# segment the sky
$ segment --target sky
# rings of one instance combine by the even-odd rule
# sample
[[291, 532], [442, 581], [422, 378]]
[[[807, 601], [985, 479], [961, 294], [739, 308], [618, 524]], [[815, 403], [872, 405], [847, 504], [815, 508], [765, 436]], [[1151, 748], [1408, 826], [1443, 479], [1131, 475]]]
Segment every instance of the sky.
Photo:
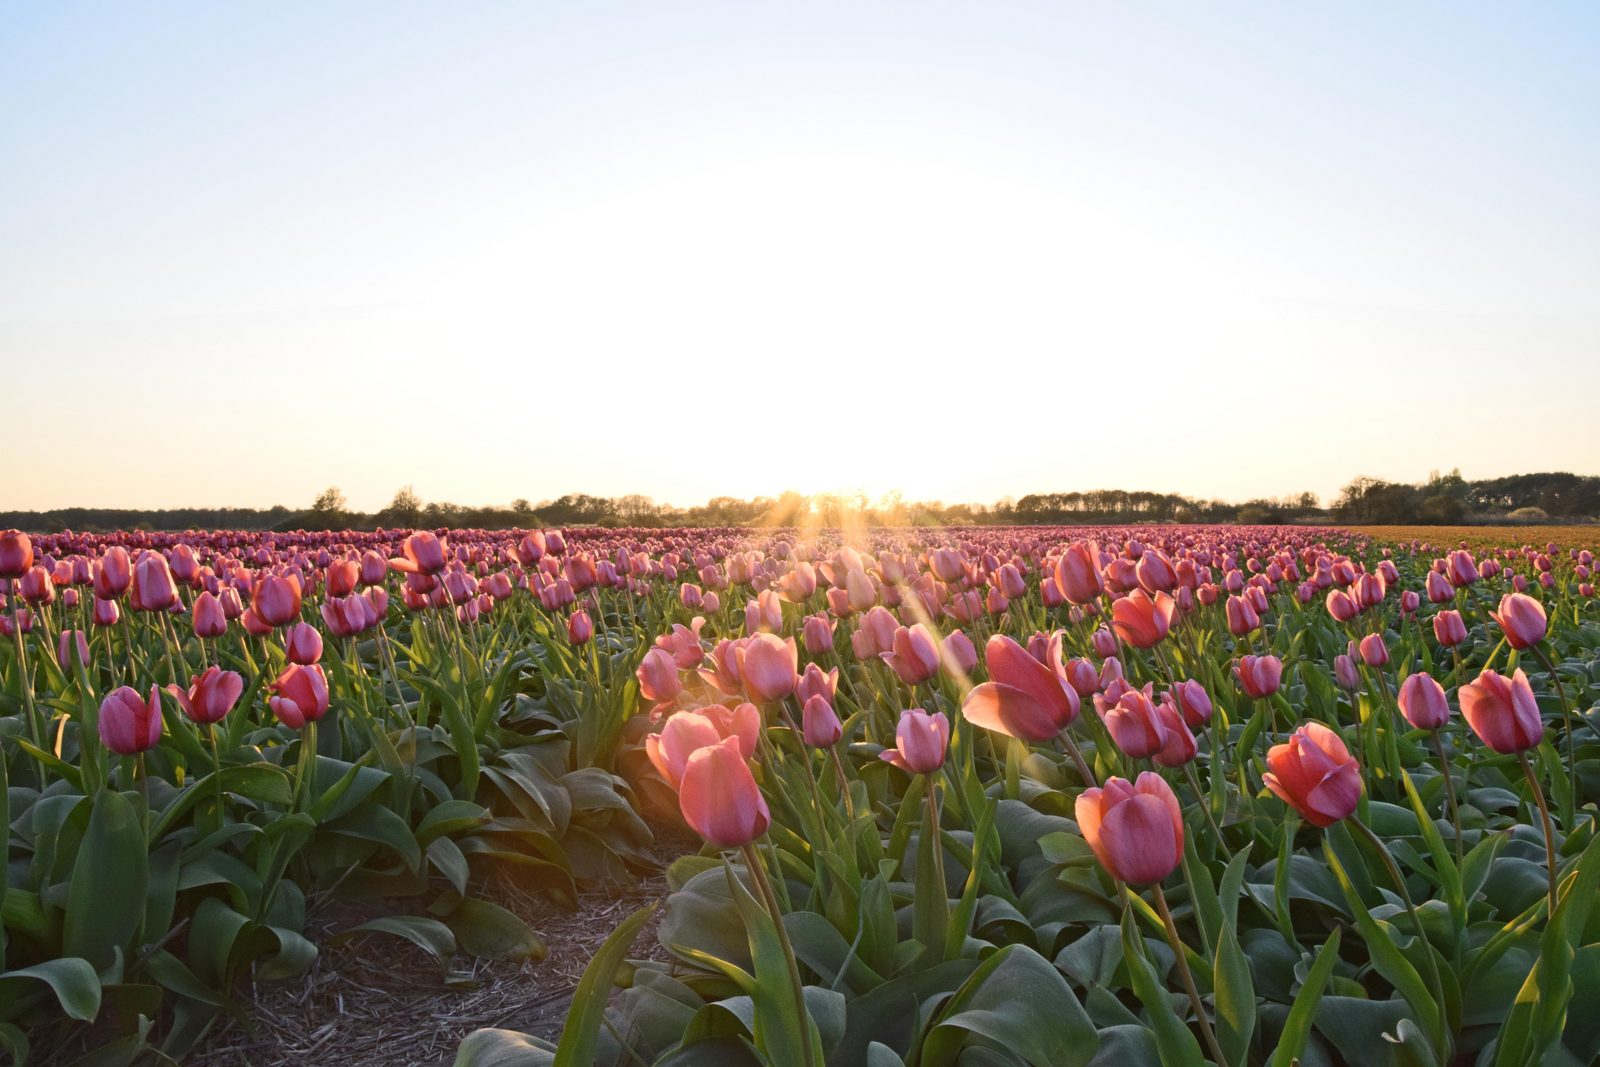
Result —
[[306, 505], [329, 484], [370, 510], [409, 484], [425, 499], [484, 505], [582, 492], [694, 504], [713, 496], [842, 491], [981, 503], [1037, 491], [1124, 487], [1234, 500], [1312, 490], [1329, 499], [1357, 473], [1409, 481], [1458, 466], [1468, 478], [1556, 468], [1600, 474], [1594, 383], [1600, 356], [1600, 7], [1586, 4], [921, 3], [3, 4], [0, 15], [0, 424], [6, 428], [0, 508]]

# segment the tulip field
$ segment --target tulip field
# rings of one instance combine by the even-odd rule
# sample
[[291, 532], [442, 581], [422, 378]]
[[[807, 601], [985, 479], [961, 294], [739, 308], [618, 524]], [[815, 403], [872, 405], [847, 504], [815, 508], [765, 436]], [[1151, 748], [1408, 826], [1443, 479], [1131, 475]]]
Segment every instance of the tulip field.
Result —
[[[0, 948], [0, 1050], [19, 1063], [200, 1064], [219, 1029], [248, 1026], [261, 991], [305, 974], [332, 942], [395, 958], [442, 983], [461, 958], [540, 960], [547, 946], [497, 882], [574, 909], [590, 887], [631, 884], [660, 870], [658, 838], [697, 840], [665, 868], [666, 895], [625, 917], [592, 955], [558, 1035], [479, 1028], [452, 1050], [458, 1066], [613, 1065], [940, 1067], [1130, 1065], [1582, 1065], [1600, 1062], [1600, 718], [1600, 604], [1581, 531], [1558, 544], [1301, 527], [757, 529], [0, 534], [0, 820], [7, 838]], [[361, 909], [334, 935], [309, 920], [340, 904]]]

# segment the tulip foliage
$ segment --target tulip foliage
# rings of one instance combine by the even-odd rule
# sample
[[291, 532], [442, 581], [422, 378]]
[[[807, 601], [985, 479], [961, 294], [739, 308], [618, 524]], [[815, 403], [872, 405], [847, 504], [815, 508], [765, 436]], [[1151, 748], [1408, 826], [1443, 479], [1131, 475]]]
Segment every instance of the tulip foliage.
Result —
[[705, 847], [672, 863], [657, 932], [669, 963], [626, 958], [647, 916], [631, 917], [593, 960], [558, 1044], [488, 1029], [463, 1043], [460, 1064], [1000, 1064], [1568, 1064], [1600, 1058], [1600, 1021], [1580, 1007], [1600, 996], [1600, 849], [1594, 846], [1600, 790], [1600, 624], [1589, 552], [1522, 546], [1476, 555], [1322, 529], [1144, 527], [829, 531], [641, 530], [0, 536], [0, 730], [7, 857], [0, 965], [0, 1039], [21, 1058], [38, 1034], [69, 1017], [121, 1055], [181, 1060], [259, 984], [301, 973], [317, 956], [307, 921], [336, 898], [383, 900], [389, 913], [338, 937], [405, 937], [450, 967], [458, 952], [538, 956], [538, 937], [486, 888], [494, 872], [573, 904], [581, 884], [628, 879], [651, 866], [649, 820], [679, 820]]

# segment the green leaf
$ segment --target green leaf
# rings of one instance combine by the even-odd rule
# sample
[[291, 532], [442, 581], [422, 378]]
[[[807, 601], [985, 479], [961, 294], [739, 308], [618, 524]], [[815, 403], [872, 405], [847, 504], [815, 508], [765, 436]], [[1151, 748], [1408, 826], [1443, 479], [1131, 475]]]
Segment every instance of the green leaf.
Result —
[[456, 950], [456, 939], [450, 927], [435, 919], [426, 916], [397, 915], [378, 917], [337, 934], [329, 940], [336, 945], [363, 933], [384, 933], [403, 938], [433, 956], [443, 969], [447, 967]]
[[445, 918], [445, 922], [453, 932], [461, 949], [480, 958], [493, 959], [543, 959], [547, 953], [545, 945], [528, 924], [501, 906], [474, 898], [466, 898]]
[[474, 1030], [462, 1041], [452, 1067], [549, 1067], [555, 1062], [553, 1052], [546, 1043], [522, 1033], [501, 1029], [485, 1029]]
[[135, 808], [123, 794], [104, 788], [95, 798], [88, 827], [74, 863], [63, 928], [62, 955], [85, 958], [98, 969], [110, 965], [117, 949], [125, 949], [139, 928], [145, 909], [149, 871], [145, 837]]
[[554, 1059], [554, 1067], [586, 1067], [594, 1062], [599, 1036], [610, 994], [618, 972], [639, 932], [654, 913], [656, 905], [652, 904], [635, 911], [609, 935], [586, 968], [573, 997]]
[[1302, 1054], [1329, 976], [1338, 960], [1341, 930], [1336, 927], [1329, 938], [1317, 952], [1304, 983], [1294, 999], [1277, 1046], [1268, 1063], [1268, 1067], [1293, 1067]]
[[1133, 982], [1135, 994], [1146, 1007], [1163, 1067], [1205, 1067], [1207, 1062], [1194, 1035], [1171, 1009], [1171, 1001], [1145, 954], [1143, 940], [1138, 934], [1133, 911], [1125, 908], [1121, 927], [1125, 960]]
[[63, 1011], [71, 1018], [91, 1022], [99, 1012], [101, 1000], [101, 985], [95, 968], [88, 960], [76, 957], [61, 957], [31, 967], [0, 973], [0, 1004], [11, 1005], [33, 982], [41, 982], [50, 987]]
[[1001, 1047], [1035, 1067], [1082, 1067], [1092, 1059], [1099, 1043], [1095, 1027], [1059, 971], [1033, 949], [1019, 943], [1005, 947], [985, 960], [946, 1004], [921, 1047], [920, 1067], [954, 1067], [973, 1036]]

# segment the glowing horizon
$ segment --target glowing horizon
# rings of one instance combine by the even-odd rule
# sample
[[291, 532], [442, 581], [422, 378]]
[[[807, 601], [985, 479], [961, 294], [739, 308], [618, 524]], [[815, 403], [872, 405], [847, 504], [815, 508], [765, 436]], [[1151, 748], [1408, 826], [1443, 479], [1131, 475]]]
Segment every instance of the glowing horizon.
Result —
[[158, 4], [131, 9], [15, 8], [0, 17], [0, 154], [0, 365], [11, 388], [0, 508], [303, 506], [330, 484], [371, 512], [409, 483], [423, 499], [481, 506], [581, 492], [693, 506], [713, 497], [838, 491], [984, 504], [1029, 493], [1122, 488], [1232, 501], [1313, 491], [1326, 503], [1357, 474], [1413, 482], [1458, 466], [1469, 479], [1550, 470], [1600, 474], [1600, 429], [1581, 387], [1600, 363], [1600, 144], [1586, 136], [1600, 101], [1600, 11], [1449, 6], [1118, 10], [1079, 5], [810, 7], [762, 10], [719, 4], [452, 11], [426, 6], [206, 8]]

